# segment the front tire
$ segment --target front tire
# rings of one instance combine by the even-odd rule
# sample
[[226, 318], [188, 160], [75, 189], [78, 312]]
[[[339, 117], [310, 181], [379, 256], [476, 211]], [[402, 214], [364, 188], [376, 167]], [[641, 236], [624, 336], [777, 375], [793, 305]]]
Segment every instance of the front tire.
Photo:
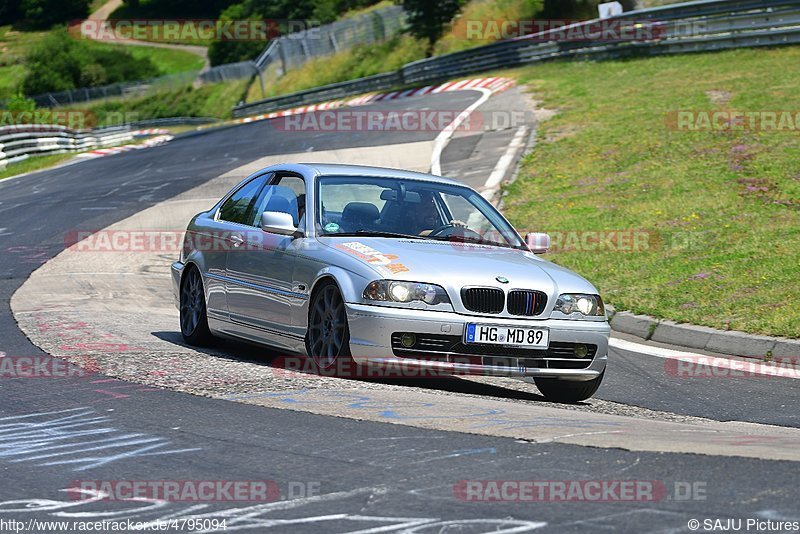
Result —
[[201, 274], [197, 268], [191, 266], [181, 282], [180, 301], [180, 319], [181, 333], [185, 342], [191, 346], [206, 347], [213, 344], [214, 338], [210, 331], [208, 324], [204, 288]]
[[562, 403], [574, 403], [586, 400], [592, 396], [599, 388], [603, 379], [605, 370], [594, 379], [587, 381], [570, 381], [561, 379], [547, 378], [535, 378], [534, 381], [540, 392], [550, 401]]
[[320, 370], [330, 369], [338, 364], [352, 366], [353, 362], [351, 356], [349, 343], [350, 339], [345, 304], [337, 285], [332, 282], [323, 282], [322, 286], [316, 291], [310, 305], [308, 328], [306, 339], [306, 347], [308, 355]]

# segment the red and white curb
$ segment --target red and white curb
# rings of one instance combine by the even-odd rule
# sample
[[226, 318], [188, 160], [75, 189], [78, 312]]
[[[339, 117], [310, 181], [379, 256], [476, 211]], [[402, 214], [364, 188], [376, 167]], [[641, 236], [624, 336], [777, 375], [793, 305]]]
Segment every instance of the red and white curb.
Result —
[[349, 99], [343, 99], [330, 101], [252, 116], [233, 120], [231, 124], [242, 124], [299, 114], [345, 107], [359, 106], [377, 102], [453, 91], [468, 90], [488, 90], [492, 93], [497, 93], [508, 89], [516, 83], [513, 79], [502, 77], [466, 79], [400, 91], [381, 93], [372, 93]]
[[79, 154], [75, 157], [87, 159], [92, 159], [134, 150], [138, 150], [160, 145], [172, 140], [174, 136], [170, 135], [159, 135], [140, 144], [131, 144], [108, 148], [96, 149], [85, 153]]
[[171, 131], [166, 129], [160, 128], [153, 128], [149, 129], [142, 129], [130, 132], [134, 137], [150, 136], [163, 135], [171, 135]]

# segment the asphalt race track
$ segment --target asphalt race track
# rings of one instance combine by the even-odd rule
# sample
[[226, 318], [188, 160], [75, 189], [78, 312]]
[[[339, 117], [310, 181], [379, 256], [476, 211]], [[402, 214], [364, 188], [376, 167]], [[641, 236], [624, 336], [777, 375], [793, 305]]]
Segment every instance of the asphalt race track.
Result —
[[[200, 517], [227, 519], [227, 530], [294, 532], [573, 532], [611, 530], [626, 532], [686, 532], [690, 518], [798, 520], [796, 499], [800, 395], [794, 378], [685, 379], [665, 373], [665, 359], [613, 348], [605, 381], [595, 398], [578, 406], [564, 407], [545, 402], [533, 386], [505, 380], [381, 383], [312, 384], [309, 404], [297, 403], [289, 390], [251, 402], [204, 390], [197, 395], [165, 389], [132, 375], [130, 382], [97, 376], [51, 379], [0, 378], [0, 520], [108, 519], [146, 521]], [[438, 132], [350, 133], [290, 133], [263, 121], [176, 139], [163, 146], [101, 158], [0, 182], [0, 351], [7, 357], [45, 354], [21, 332], [11, 310], [10, 299], [36, 269], [64, 250], [65, 234], [77, 228], [100, 229], [193, 189], [259, 158], [272, 155], [352, 149], [432, 141]], [[274, 481], [284, 498], [274, 502], [215, 501], [205, 503], [79, 500], [63, 491], [85, 481], [201, 480]], [[474, 502], [464, 495], [465, 480], [650, 481], [662, 490], [653, 498], [603, 502]], [[759, 423], [735, 426], [722, 442], [709, 430], [694, 430], [710, 443], [708, 454], [682, 452], [693, 443], [648, 442], [635, 434], [665, 422], [723, 428], [717, 421]], [[514, 131], [499, 131], [474, 139], [457, 138], [441, 157], [444, 174], [457, 177], [471, 166], [468, 147], [485, 147], [478, 156], [497, 160]], [[200, 353], [178, 345], [177, 320], [172, 331], [159, 332], [183, 356], [269, 370], [269, 356], [251, 347], [227, 342], [218, 352]], [[475, 91], [459, 91], [377, 103], [365, 109], [463, 110], [479, 97]], [[640, 446], [608, 446], [617, 436], [535, 439], [550, 427], [579, 428], [579, 434], [599, 433], [600, 416], [619, 425]], [[490, 405], [527, 416], [516, 428], [478, 429], [467, 420]], [[441, 413], [440, 420], [419, 422], [403, 407], [403, 400], [433, 399], [426, 406]], [[348, 402], [314, 404], [340, 390]], [[501, 94], [486, 102], [489, 107], [514, 96]], [[469, 411], [447, 418], [454, 405]]]

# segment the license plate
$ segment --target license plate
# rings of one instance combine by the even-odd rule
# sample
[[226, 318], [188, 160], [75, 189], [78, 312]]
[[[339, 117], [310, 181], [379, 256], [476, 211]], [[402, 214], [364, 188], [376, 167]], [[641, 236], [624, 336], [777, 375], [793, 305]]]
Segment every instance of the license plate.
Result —
[[483, 344], [498, 345], [545, 349], [549, 347], [549, 329], [543, 328], [519, 327], [468, 323], [465, 331], [464, 342], [470, 344]]

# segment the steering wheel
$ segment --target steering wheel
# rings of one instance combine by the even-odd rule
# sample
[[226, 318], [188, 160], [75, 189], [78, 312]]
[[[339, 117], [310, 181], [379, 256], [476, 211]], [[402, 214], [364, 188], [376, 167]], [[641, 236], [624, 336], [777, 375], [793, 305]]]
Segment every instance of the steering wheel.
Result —
[[456, 229], [461, 231], [457, 233], [459, 237], [481, 240], [482, 236], [475, 231], [450, 223], [435, 229], [428, 234], [428, 237], [449, 237], [457, 234]]

